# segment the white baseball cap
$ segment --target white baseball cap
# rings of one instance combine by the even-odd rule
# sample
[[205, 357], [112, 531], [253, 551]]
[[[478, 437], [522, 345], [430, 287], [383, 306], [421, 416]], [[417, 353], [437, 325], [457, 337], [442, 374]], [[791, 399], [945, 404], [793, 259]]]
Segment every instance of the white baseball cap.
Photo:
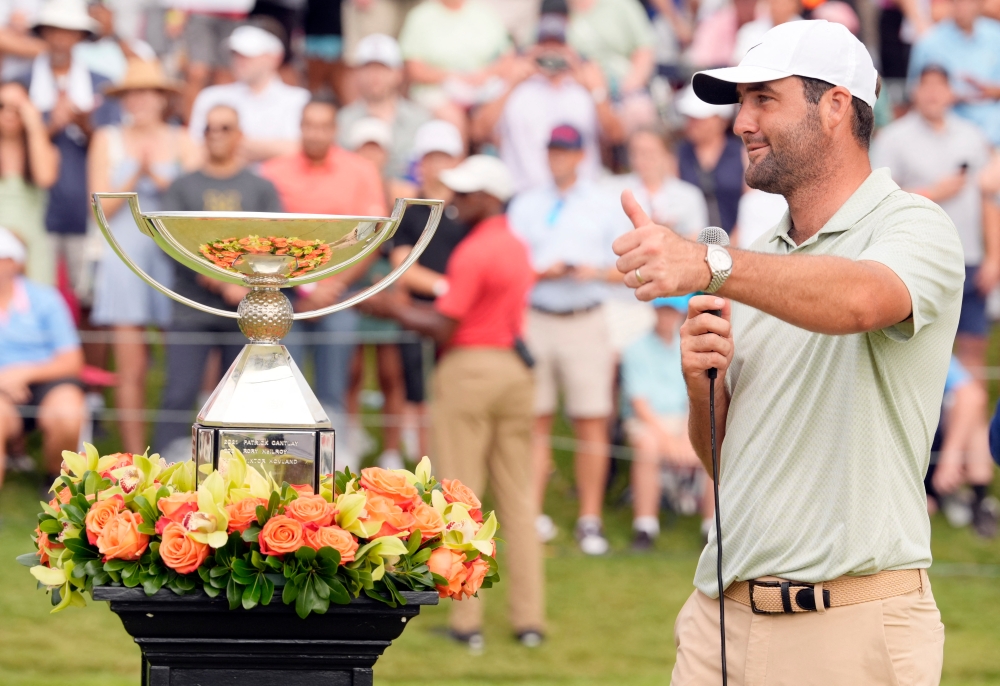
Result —
[[682, 90], [676, 101], [676, 108], [679, 114], [694, 119], [706, 119], [715, 116], [728, 120], [733, 118], [736, 108], [733, 104], [719, 105], [711, 104], [698, 97], [690, 85]]
[[418, 160], [432, 152], [441, 152], [454, 157], [462, 157], [465, 151], [465, 146], [460, 132], [454, 124], [443, 120], [431, 120], [420, 126], [415, 135], [412, 154], [414, 159]]
[[14, 233], [8, 229], [0, 226], [0, 259], [13, 259], [16, 263], [24, 265], [27, 257], [26, 250], [24, 245]]
[[100, 24], [89, 15], [86, 0], [48, 0], [41, 8], [34, 23], [34, 28], [36, 32], [44, 26], [87, 32], [92, 37], [96, 36]]
[[397, 41], [389, 35], [376, 33], [368, 35], [358, 42], [354, 56], [354, 66], [361, 66], [371, 63], [379, 63], [394, 69], [402, 68], [403, 62], [400, 46]]
[[738, 103], [736, 84], [756, 83], [796, 76], [818, 79], [848, 89], [853, 95], [873, 107], [876, 100], [877, 71], [865, 46], [843, 25], [822, 20], [791, 21], [774, 27], [765, 34], [760, 42], [749, 50], [738, 66], [704, 71], [695, 74], [692, 81], [694, 91], [701, 100], [717, 105]]
[[284, 55], [284, 46], [279, 38], [265, 29], [251, 25], [244, 25], [236, 28], [227, 40], [230, 50], [246, 57], [255, 57], [263, 55]]
[[505, 164], [499, 159], [492, 156], [479, 154], [468, 157], [455, 168], [443, 171], [440, 176], [441, 182], [453, 191], [460, 193], [471, 193], [481, 191], [493, 196], [505, 203], [513, 194], [513, 181]]
[[349, 129], [347, 139], [347, 147], [351, 150], [356, 150], [367, 143], [375, 143], [384, 149], [388, 150], [392, 143], [392, 132], [388, 123], [381, 119], [373, 117], [366, 117], [355, 122]]

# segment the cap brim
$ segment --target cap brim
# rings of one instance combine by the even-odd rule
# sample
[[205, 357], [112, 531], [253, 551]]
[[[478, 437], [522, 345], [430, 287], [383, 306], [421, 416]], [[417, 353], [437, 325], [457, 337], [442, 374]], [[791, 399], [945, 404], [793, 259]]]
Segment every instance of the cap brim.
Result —
[[439, 180], [447, 187], [453, 191], [459, 193], [471, 193], [483, 190], [482, 185], [478, 180], [469, 175], [462, 173], [452, 173], [456, 170], [445, 170], [439, 176]]
[[701, 100], [714, 105], [726, 105], [735, 104], [739, 102], [736, 84], [758, 83], [781, 79], [794, 75], [787, 72], [768, 68], [746, 65], [723, 68], [704, 71], [696, 73], [692, 80], [692, 86], [695, 93]]

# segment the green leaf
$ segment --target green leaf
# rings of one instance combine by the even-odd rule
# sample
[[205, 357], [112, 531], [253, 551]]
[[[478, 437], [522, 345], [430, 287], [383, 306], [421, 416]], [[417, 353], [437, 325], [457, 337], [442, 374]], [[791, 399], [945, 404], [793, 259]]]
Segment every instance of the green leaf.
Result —
[[166, 580], [166, 575], [161, 576], [157, 575], [158, 576], [153, 576], [145, 580], [142, 585], [147, 596], [155, 595], [162, 587]]
[[67, 519], [81, 528], [85, 527], [85, 518], [86, 516], [80, 508], [70, 503], [62, 506], [62, 511], [66, 516]]
[[407, 552], [409, 555], [413, 555], [417, 552], [423, 537], [418, 529], [411, 534], [407, 541]]
[[335, 579], [331, 582], [327, 582], [330, 588], [330, 601], [337, 604], [342, 605], [350, 604], [351, 596], [346, 587], [340, 581]]
[[274, 582], [266, 575], [261, 575], [262, 579], [260, 599], [260, 603], [263, 605], [269, 605], [273, 597], [275, 586]]
[[251, 557], [250, 561], [254, 568], [261, 571], [265, 569], [266, 565], [264, 557], [257, 551], [255, 550], [251, 552]]
[[262, 575], [258, 574], [250, 585], [244, 586], [242, 596], [242, 606], [247, 610], [251, 609], [257, 605], [261, 596], [263, 584], [263, 580]]
[[[269, 498], [267, 508], [267, 519], [274, 515], [280, 503], [280, 498], [278, 492], [272, 492]], [[263, 526], [263, 522], [261, 525]]]
[[313, 575], [312, 580], [313, 587], [318, 597], [325, 600], [328, 600], [330, 596], [330, 586], [321, 578]]
[[433, 550], [429, 548], [424, 548], [415, 553], [410, 559], [411, 564], [416, 565], [421, 565], [427, 562], [433, 552]]
[[302, 546], [294, 553], [297, 560], [308, 563], [313, 561], [316, 557], [316, 551], [310, 547]]
[[210, 569], [208, 573], [211, 578], [216, 578], [228, 574], [231, 569], [227, 566], [217, 566]]
[[289, 605], [295, 602], [301, 590], [299, 586], [293, 583], [286, 583], [283, 589], [282, 596], [282, 601], [285, 605]]
[[73, 554], [73, 559], [80, 562], [92, 559], [99, 559], [101, 555], [97, 547], [89, 544], [85, 539], [79, 538], [67, 538], [64, 542], [65, 547]]
[[60, 521], [53, 519], [48, 519], [39, 523], [39, 528], [43, 533], [52, 534], [58, 534], [62, 532], [63, 526]]
[[16, 561], [20, 564], [29, 567], [40, 565], [40, 559], [38, 553], [28, 553], [17, 556]]
[[311, 578], [308, 578], [298, 595], [295, 602], [296, 613], [303, 619], [311, 613], [315, 604], [320, 601], [313, 587]]
[[213, 598], [217, 597], [221, 593], [221, 589], [216, 588], [208, 584], [203, 586], [203, 590], [208, 597]]
[[242, 592], [240, 587], [233, 578], [230, 578], [229, 582], [226, 588], [226, 592], [230, 610], [234, 610], [239, 607], [242, 601]]
[[130, 564], [129, 562], [122, 560], [113, 559], [105, 562], [103, 566], [104, 570], [109, 572], [114, 571], [120, 571]]
[[259, 526], [262, 527], [265, 525], [269, 517], [268, 509], [263, 506], [259, 505], [255, 509], [256, 514], [256, 518]]
[[283, 562], [280, 558], [276, 556], [268, 555], [266, 559], [267, 566], [276, 571], [281, 570], [283, 566]]
[[336, 549], [327, 546], [322, 548], [317, 552], [317, 557], [322, 561], [326, 561], [333, 564], [336, 567], [340, 565], [341, 555]]

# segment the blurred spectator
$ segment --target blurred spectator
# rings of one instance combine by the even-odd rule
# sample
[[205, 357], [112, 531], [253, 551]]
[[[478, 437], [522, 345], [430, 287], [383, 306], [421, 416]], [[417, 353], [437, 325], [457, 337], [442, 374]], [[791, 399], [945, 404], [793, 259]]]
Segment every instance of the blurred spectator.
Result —
[[499, 76], [503, 63], [500, 59], [511, 50], [511, 43], [501, 19], [484, 0], [425, 0], [410, 11], [400, 33], [399, 41], [411, 87], [411, 97], [432, 112], [438, 118], [449, 120], [461, 129], [465, 128], [465, 108], [494, 99], [503, 86], [503, 79]]
[[746, 188], [739, 201], [736, 226], [731, 236], [732, 244], [743, 249], [749, 249], [758, 238], [765, 234], [769, 235], [788, 209], [787, 201], [781, 195], [769, 193], [756, 189]]
[[686, 59], [695, 69], [730, 66], [736, 45], [737, 34], [740, 28], [753, 20], [757, 4], [755, 0], [733, 0], [700, 20], [696, 23], [691, 44], [685, 54]]
[[[103, 127], [94, 133], [88, 165], [91, 191], [136, 192], [143, 212], [161, 210], [163, 193], [181, 172], [182, 167], [189, 168], [196, 163], [197, 149], [182, 128], [164, 123], [168, 95], [179, 92], [179, 88], [166, 79], [158, 62], [133, 60], [123, 80], [107, 92], [111, 96], [120, 98], [127, 124]], [[96, 277], [91, 323], [100, 326], [110, 326], [115, 333], [114, 354], [117, 379], [116, 408], [123, 412], [120, 428], [125, 451], [141, 455], [148, 445], [144, 421], [137, 416], [146, 405], [147, 347], [141, 337], [147, 326], [165, 327], [170, 324], [171, 305], [169, 299], [143, 281], [106, 245]], [[134, 263], [154, 279], [169, 288], [173, 279], [172, 260], [146, 235], [137, 229], [134, 218], [122, 199], [108, 199], [101, 204], [111, 231]]]
[[[457, 217], [457, 209], [449, 204], [453, 194], [440, 178], [443, 172], [456, 166], [465, 155], [465, 146], [457, 127], [445, 121], [433, 120], [418, 128], [412, 154], [417, 159], [416, 173], [420, 186], [417, 197], [444, 200], [446, 207], [432, 239], [416, 263], [411, 266], [400, 279], [400, 286], [416, 300], [432, 304], [438, 295], [447, 293], [449, 286], [445, 273], [450, 256], [469, 231], [469, 227]], [[400, 347], [407, 404], [400, 442], [411, 458], [425, 454], [427, 441], [421, 434], [426, 414], [425, 365], [424, 351], [422, 343], [402, 343]], [[407, 210], [392, 240], [392, 248], [389, 258], [394, 268], [403, 262], [421, 236], [429, 216], [430, 208], [415, 205]]]
[[97, 23], [96, 32], [96, 40], [81, 43], [74, 49], [75, 57], [85, 63], [87, 68], [116, 82], [123, 78], [128, 66], [128, 60], [137, 58], [151, 60], [156, 60], [156, 52], [142, 40], [127, 41], [116, 33], [115, 13], [107, 5], [99, 3], [91, 3], [87, 9], [91, 16]]
[[520, 192], [551, 185], [552, 179], [546, 157], [546, 148], [552, 128], [561, 124], [569, 124], [582, 133], [584, 144], [584, 160], [577, 172], [582, 179], [593, 180], [601, 175], [601, 138], [613, 145], [624, 141], [624, 129], [609, 100], [607, 87], [600, 69], [595, 63], [583, 61], [566, 43], [566, 18], [560, 14], [547, 12], [542, 15], [539, 25], [538, 44], [516, 63], [516, 75], [503, 95], [476, 110], [472, 124], [473, 139], [479, 141], [496, 139], [501, 157], [513, 176], [516, 190]]
[[722, 227], [728, 234], [734, 228], [740, 199], [744, 186], [744, 167], [742, 157], [745, 148], [741, 140], [730, 133], [731, 121], [735, 113], [735, 107], [730, 105], [719, 106], [706, 103], [698, 98], [689, 85], [680, 95], [677, 102], [677, 111], [685, 117], [684, 134], [685, 139], [678, 148], [679, 172], [680, 178], [699, 187], [703, 194], [707, 205], [709, 225]]
[[[526, 341], [536, 360], [535, 431], [536, 495], [540, 512], [544, 503], [545, 489], [552, 467], [550, 437], [561, 390], [566, 412], [572, 421], [577, 445], [575, 459], [577, 486], [580, 502], [576, 534], [583, 552], [592, 555], [604, 554], [609, 547], [602, 530], [602, 506], [608, 468], [608, 419], [612, 413], [615, 358], [602, 305], [608, 294], [608, 284], [623, 282], [610, 245], [624, 228], [618, 199], [589, 182], [578, 178], [577, 169], [585, 158], [582, 133], [565, 124], [551, 131], [548, 156], [554, 184], [518, 195], [509, 206], [510, 228], [527, 243], [538, 282], [531, 292]], [[551, 519], [540, 514], [536, 527], [541, 538], [548, 540], [555, 534]]]
[[341, 103], [350, 102], [353, 98], [349, 93], [347, 84], [348, 74], [344, 58], [342, 27], [342, 0], [307, 0], [304, 22], [305, 39], [304, 54], [306, 61], [306, 82], [308, 88], [313, 94], [317, 94], [328, 88]]
[[[623, 402], [622, 407], [627, 435], [634, 450], [634, 459], [631, 470], [631, 489], [634, 513], [633, 526], [633, 549], [643, 550], [650, 548], [660, 531], [658, 514], [661, 495], [661, 464], [697, 473], [703, 470], [689, 439], [687, 425], [688, 403], [686, 386], [680, 367], [680, 340], [679, 329], [686, 317], [688, 296], [655, 299], [656, 325], [654, 330], [630, 345], [624, 352], [621, 365]], [[702, 519], [710, 524], [714, 503], [711, 498], [712, 490], [708, 488], [702, 499]]]
[[752, 47], [758, 45], [766, 32], [775, 26], [791, 21], [801, 20], [802, 5], [801, 0], [766, 0], [766, 12], [759, 17], [743, 25], [736, 34], [736, 42], [731, 60], [731, 64], [738, 64]]
[[387, 169], [394, 140], [392, 131], [387, 123], [378, 118], [368, 117], [354, 122], [349, 130], [345, 147], [373, 163], [381, 174], [386, 195], [387, 207], [391, 206], [397, 198], [412, 197], [416, 191], [414, 184], [399, 177], [391, 176]]
[[640, 129], [630, 136], [628, 146], [629, 165], [632, 172], [623, 178], [624, 186], [632, 190], [635, 198], [651, 218], [658, 224], [668, 226], [687, 238], [695, 239], [699, 231], [708, 225], [708, 212], [704, 197], [699, 188], [678, 178], [678, 165], [671, 136], [654, 129]]
[[852, 33], [856, 35], [860, 35], [861, 29], [861, 24], [860, 19], [854, 9], [848, 3], [841, 0], [824, 0], [819, 6], [812, 9], [811, 19], [819, 19], [842, 24]]
[[25, 247], [13, 233], [0, 227], [0, 485], [4, 476], [8, 443], [37, 427], [42, 431], [46, 488], [59, 474], [63, 450], [77, 450], [84, 411], [84, 397], [79, 377], [83, 364], [83, 356], [72, 318], [65, 303], [55, 288], [30, 281], [22, 276], [26, 255]]
[[30, 68], [31, 61], [45, 50], [45, 43], [29, 31], [33, 25], [39, 4], [38, 0], [26, 0], [22, 2], [12, 2], [8, 1], [0, 2], [0, 82], [13, 79]]
[[[387, 420], [382, 429], [382, 450], [377, 464], [384, 469], [397, 469], [405, 467], [400, 452], [401, 425], [399, 420], [402, 415], [405, 401], [405, 387], [399, 346], [395, 342], [375, 343], [377, 378], [383, 398], [382, 414]], [[369, 117], [355, 122], [348, 135], [348, 148], [374, 164], [382, 175], [387, 195], [387, 208], [397, 198], [415, 196], [416, 188], [408, 182], [386, 176], [385, 170], [392, 144], [392, 131], [384, 120]], [[359, 396], [363, 385], [364, 350], [358, 347], [353, 360], [347, 408], [352, 415], [360, 414]], [[361, 314], [358, 330], [363, 335], [395, 336], [401, 329], [394, 320]], [[385, 277], [391, 270], [388, 258], [389, 245], [382, 245], [378, 258], [356, 286], [363, 287], [373, 284]]]
[[[452, 254], [447, 270], [448, 289], [431, 307], [412, 304], [399, 297], [387, 296], [370, 300], [361, 306], [398, 319], [406, 327], [431, 336], [444, 351], [433, 377], [434, 396], [432, 411], [433, 459], [440, 478], [460, 480], [482, 498], [488, 482], [504, 529], [510, 622], [522, 645], [535, 648], [542, 641], [544, 628], [543, 564], [541, 547], [532, 526], [536, 509], [531, 459], [531, 414], [532, 378], [527, 361], [518, 351], [523, 327], [524, 305], [534, 277], [525, 246], [511, 234], [503, 209], [512, 192], [512, 180], [498, 159], [477, 154], [439, 176], [452, 191], [458, 220], [473, 229]], [[452, 637], [482, 650], [483, 607], [481, 599], [470, 598], [452, 606], [450, 621]]]
[[690, 14], [690, 3], [684, 2], [677, 3], [673, 0], [649, 0], [648, 4], [655, 12], [652, 21], [656, 62], [662, 68], [669, 68], [675, 74], [681, 62], [681, 55], [683, 48], [689, 45], [693, 37], [694, 23]]
[[951, 83], [958, 101], [955, 110], [956, 114], [970, 120], [982, 129], [993, 145], [1000, 145], [1000, 59], [998, 53], [1000, 42], [1000, 22], [981, 16], [982, 0], [950, 0], [953, 16], [939, 22], [914, 46], [908, 72], [911, 88], [915, 85], [926, 65], [938, 65], [944, 68], [951, 77]]
[[505, 28], [517, 47], [523, 49], [528, 47], [534, 43], [536, 37], [537, 23], [541, 0], [485, 0], [502, 20]]
[[[206, 117], [205, 139], [206, 161], [200, 170], [176, 178], [162, 198], [162, 208], [169, 211], [278, 212], [283, 210], [274, 185], [248, 171], [239, 154], [241, 134], [237, 112], [226, 104], [210, 109]], [[241, 351], [240, 332], [236, 321], [201, 312], [179, 303], [172, 303], [172, 318], [165, 339], [166, 369], [160, 408], [168, 413], [191, 411], [198, 397], [210, 353], [215, 348], [221, 353], [221, 369], [228, 369]], [[248, 291], [244, 287], [215, 280], [199, 274], [171, 259], [173, 271], [173, 290], [182, 296], [211, 307], [232, 310]], [[159, 420], [152, 446], [171, 462], [189, 458], [191, 453], [191, 423]], [[186, 339], [199, 334], [218, 335], [221, 343], [195, 343]]]
[[373, 117], [383, 121], [390, 127], [391, 140], [388, 163], [384, 170], [388, 178], [402, 178], [406, 176], [417, 129], [432, 117], [427, 110], [401, 95], [401, 89], [403, 77], [401, 52], [395, 40], [383, 34], [373, 34], [362, 39], [354, 56], [359, 95], [358, 99], [340, 110], [338, 114], [338, 126], [342, 137], [346, 136], [354, 124], [364, 118]]
[[45, 226], [47, 191], [55, 182], [59, 172], [59, 152], [49, 140], [47, 129], [41, 115], [31, 102], [24, 87], [18, 83], [0, 84], [0, 225], [11, 227], [27, 242], [28, 250], [26, 277], [35, 282], [47, 285], [55, 285], [55, 265]]
[[[275, 185], [286, 212], [380, 217], [387, 214], [385, 196], [378, 169], [368, 160], [336, 146], [336, 106], [332, 102], [314, 98], [301, 112], [301, 151], [275, 158], [261, 165], [260, 174]], [[300, 368], [304, 368], [306, 353], [313, 357], [314, 387], [318, 399], [325, 408], [340, 436], [347, 437], [348, 433], [344, 419], [351, 362], [355, 344], [339, 340], [328, 344], [289, 344], [289, 349]], [[298, 312], [326, 307], [337, 302], [350, 285], [365, 273], [372, 260], [364, 260], [307, 289], [301, 287], [293, 305]], [[352, 308], [328, 316], [294, 323], [292, 333], [327, 334], [331, 337], [353, 336], [357, 328], [358, 313]], [[361, 456], [352, 450], [348, 440], [340, 440], [337, 447], [339, 464], [347, 464], [356, 472]]]
[[285, 84], [278, 75], [284, 49], [280, 39], [273, 34], [257, 26], [245, 25], [234, 30], [227, 43], [232, 52], [232, 68], [236, 83], [207, 87], [196, 98], [190, 120], [190, 135], [198, 142], [202, 142], [206, 112], [219, 103], [233, 106], [238, 113], [243, 134], [242, 153], [248, 161], [257, 162], [281, 155], [293, 154], [299, 147], [299, 127], [304, 107], [310, 97], [309, 90]]
[[342, 11], [344, 46], [344, 54], [353, 56], [360, 41], [365, 37], [372, 34], [385, 34], [395, 37], [399, 35], [408, 14], [422, 0], [342, 0]]
[[[986, 410], [988, 399], [985, 389], [967, 372], [956, 358], [952, 358], [945, 385], [945, 396], [941, 422], [935, 436], [931, 454], [937, 453], [937, 460], [931, 464], [925, 479], [925, 485], [929, 499], [929, 507], [941, 507], [952, 524], [965, 525], [970, 519], [976, 533], [984, 538], [995, 538], [1000, 514], [1000, 502], [987, 494], [994, 475], [994, 466], [990, 454], [989, 430], [986, 425]], [[972, 500], [968, 508], [957, 496], [959, 489], [966, 485], [971, 486]]]
[[568, 43], [582, 58], [599, 64], [607, 83], [608, 94], [618, 106], [628, 129], [650, 124], [655, 118], [655, 111], [646, 89], [655, 69], [654, 38], [653, 29], [648, 15], [639, 0], [568, 0], [570, 9], [567, 35]]
[[104, 87], [111, 84], [106, 78], [91, 72], [73, 54], [74, 46], [94, 35], [97, 25], [87, 12], [86, 3], [81, 0], [49, 0], [41, 9], [36, 21], [35, 30], [47, 45], [47, 52], [37, 57], [24, 81], [33, 105], [43, 113], [51, 140], [59, 150], [60, 159], [59, 176], [50, 189], [45, 222], [52, 239], [53, 259], [64, 261], [72, 288], [80, 296], [85, 279], [83, 254], [89, 215], [87, 172], [87, 157], [91, 134], [96, 127], [117, 123], [120, 116], [117, 102], [104, 96]]
[[879, 71], [882, 78], [892, 80], [905, 78], [913, 44], [928, 31], [932, 24], [931, 16], [931, 6], [935, 4], [939, 5], [945, 3], [929, 3], [918, 0], [882, 0], [878, 23], [878, 40], [880, 61], [881, 65]]
[[[193, 110], [197, 97], [210, 83], [225, 84], [232, 80], [231, 63], [231, 47], [228, 43], [229, 37], [245, 20], [255, 0], [172, 0], [170, 4], [175, 8], [184, 11], [183, 40], [187, 63], [183, 111], [189, 120], [193, 120]], [[198, 123], [199, 129], [205, 125], [203, 120]], [[207, 108], [201, 112], [202, 118]]]
[[1000, 282], [1000, 229], [992, 199], [983, 196], [977, 180], [989, 160], [989, 143], [978, 126], [951, 113], [950, 109], [954, 101], [947, 72], [939, 66], [926, 65], [912, 89], [913, 110], [880, 131], [876, 137], [871, 152], [873, 167], [889, 167], [893, 178], [903, 189], [926, 197], [939, 205], [954, 222], [965, 250], [966, 276], [955, 351], [964, 366], [975, 374], [980, 374], [985, 361], [989, 321], [986, 314], [986, 297]]

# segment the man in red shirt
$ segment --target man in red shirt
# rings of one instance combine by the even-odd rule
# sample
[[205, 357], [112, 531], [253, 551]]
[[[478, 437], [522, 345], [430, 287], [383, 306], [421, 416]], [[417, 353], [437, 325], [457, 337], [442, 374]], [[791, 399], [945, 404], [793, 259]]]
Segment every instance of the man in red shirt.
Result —
[[[473, 228], [451, 255], [446, 272], [448, 288], [430, 307], [402, 301], [399, 294], [371, 299], [363, 307], [378, 315], [398, 319], [403, 326], [431, 336], [444, 351], [433, 377], [432, 426], [433, 460], [437, 471], [443, 478], [458, 478], [482, 497], [488, 478], [503, 528], [511, 624], [520, 641], [531, 648], [542, 642], [544, 618], [542, 550], [533, 526], [536, 514], [531, 455], [533, 412], [533, 379], [526, 355], [519, 354], [528, 294], [535, 280], [526, 247], [510, 232], [503, 209], [514, 188], [508, 171], [499, 159], [477, 154], [439, 177], [455, 193], [452, 201], [460, 221]], [[452, 636], [477, 650], [482, 648], [482, 604], [475, 598], [453, 605], [450, 623]]]
[[[286, 212], [297, 213], [384, 217], [388, 215], [380, 172], [370, 161], [336, 146], [336, 107], [331, 101], [315, 98], [304, 107], [301, 124], [301, 150], [293, 154], [274, 158], [261, 165], [260, 174], [274, 184]], [[311, 354], [314, 360], [314, 390], [337, 431], [338, 465], [348, 464], [356, 472], [361, 457], [350, 450], [352, 442], [347, 438], [346, 399], [351, 361], [355, 346], [342, 340], [327, 344], [294, 344], [296, 333], [331, 334], [334, 338], [352, 334], [357, 329], [358, 317], [356, 310], [350, 309], [317, 319], [295, 322], [287, 347], [299, 366], [303, 368], [306, 355]], [[308, 288], [300, 288], [292, 303], [297, 311], [315, 310], [336, 303], [349, 288], [351, 283], [363, 276], [374, 256]]]

